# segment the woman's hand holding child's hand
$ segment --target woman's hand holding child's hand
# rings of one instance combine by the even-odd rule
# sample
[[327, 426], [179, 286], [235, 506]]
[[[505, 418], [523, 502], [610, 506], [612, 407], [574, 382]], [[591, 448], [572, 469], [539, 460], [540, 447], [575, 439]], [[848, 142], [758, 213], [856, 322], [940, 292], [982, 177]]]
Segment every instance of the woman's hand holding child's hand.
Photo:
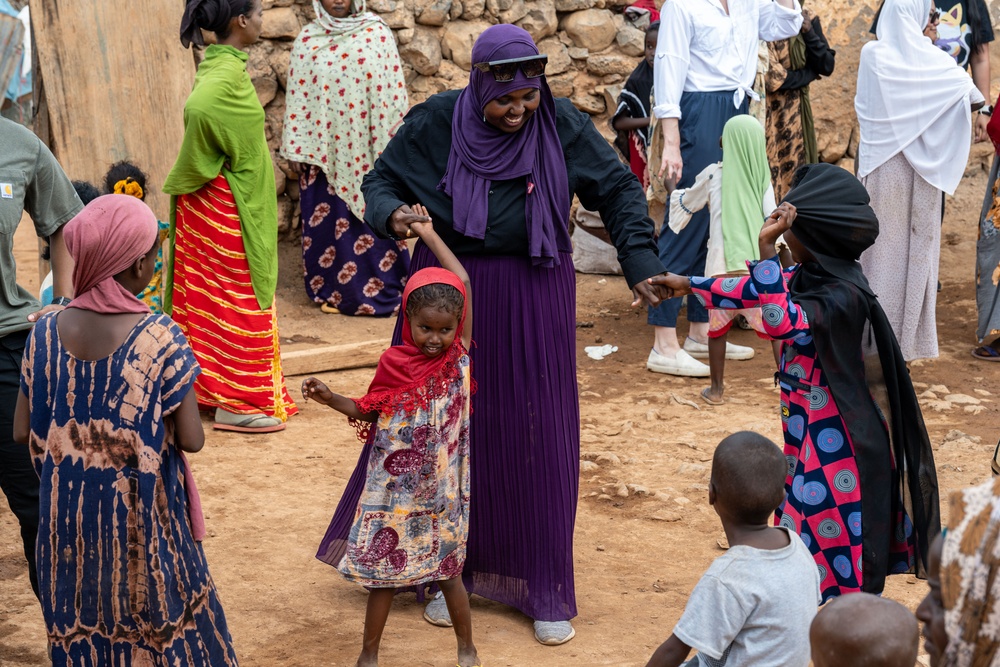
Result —
[[435, 233], [432, 220], [426, 207], [420, 204], [416, 204], [412, 207], [412, 211], [415, 216], [418, 216], [423, 219], [412, 222], [409, 226], [409, 230], [412, 234], [421, 239], [426, 239], [427, 236]]
[[671, 273], [666, 273], [649, 278], [646, 283], [662, 288], [666, 288], [667, 294], [666, 298], [675, 298], [691, 294], [690, 279], [686, 277]]
[[412, 237], [411, 226], [415, 223], [429, 223], [431, 220], [426, 209], [422, 206], [417, 204], [412, 208], [407, 205], [401, 206], [394, 211], [390, 217], [390, 229], [396, 237], [403, 239]]
[[313, 377], [309, 377], [302, 382], [302, 393], [305, 400], [312, 400], [325, 405], [329, 405], [334, 396], [333, 392], [321, 381]]

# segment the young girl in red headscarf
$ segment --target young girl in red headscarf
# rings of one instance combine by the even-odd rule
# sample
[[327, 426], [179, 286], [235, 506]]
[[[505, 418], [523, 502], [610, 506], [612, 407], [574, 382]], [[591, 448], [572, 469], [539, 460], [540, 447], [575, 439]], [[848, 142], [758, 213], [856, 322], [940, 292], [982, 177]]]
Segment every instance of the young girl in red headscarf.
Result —
[[409, 278], [403, 296], [403, 344], [389, 348], [382, 356], [367, 395], [355, 400], [334, 393], [312, 376], [302, 383], [303, 396], [342, 412], [373, 445], [367, 467], [367, 477], [354, 513], [354, 522], [337, 568], [346, 578], [369, 588], [363, 647], [357, 666], [376, 665], [380, 640], [396, 589], [436, 583], [444, 594], [458, 641], [458, 666], [473, 667], [479, 663], [472, 637], [470, 605], [461, 576], [465, 560], [469, 513], [469, 420], [472, 385], [468, 352], [472, 327], [471, 289], [467, 272], [434, 230], [425, 208], [416, 204], [413, 211], [426, 219], [409, 227], [445, 267], [421, 269]]

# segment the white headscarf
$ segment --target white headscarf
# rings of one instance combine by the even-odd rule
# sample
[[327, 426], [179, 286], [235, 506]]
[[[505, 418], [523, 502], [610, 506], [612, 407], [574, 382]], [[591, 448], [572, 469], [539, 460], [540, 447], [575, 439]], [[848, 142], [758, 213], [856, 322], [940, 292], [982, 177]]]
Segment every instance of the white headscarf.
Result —
[[950, 194], [957, 188], [966, 167], [971, 143], [971, 104], [983, 100], [972, 79], [949, 55], [935, 46], [922, 32], [929, 18], [931, 0], [886, 0], [877, 28], [877, 41], [866, 44], [861, 51], [855, 105], [860, 127], [860, 144], [858, 154], [858, 177], [864, 177], [899, 153], [903, 153], [914, 170], [931, 185]]

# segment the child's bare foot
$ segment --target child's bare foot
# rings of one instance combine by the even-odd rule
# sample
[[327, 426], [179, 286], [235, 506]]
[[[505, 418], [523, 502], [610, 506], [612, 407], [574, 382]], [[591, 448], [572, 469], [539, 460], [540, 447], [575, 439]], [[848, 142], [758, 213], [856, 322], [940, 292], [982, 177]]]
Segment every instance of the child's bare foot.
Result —
[[458, 655], [458, 667], [479, 667], [480, 664], [476, 648], [472, 646], [466, 649], [459, 650]]
[[371, 655], [363, 651], [357, 660], [356, 667], [378, 667], [378, 659], [377, 654]]
[[724, 402], [723, 397], [724, 389], [721, 388], [717, 389], [713, 387], [705, 388], [701, 393], [701, 395], [705, 402], [711, 405], [722, 405]]

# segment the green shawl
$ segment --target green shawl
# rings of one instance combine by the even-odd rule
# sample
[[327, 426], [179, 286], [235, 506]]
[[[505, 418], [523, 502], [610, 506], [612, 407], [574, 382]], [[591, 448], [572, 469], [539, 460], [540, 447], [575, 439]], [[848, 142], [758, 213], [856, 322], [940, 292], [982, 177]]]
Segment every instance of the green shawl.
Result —
[[[806, 164], [819, 163], [817, 143], [809, 91], [809, 86], [805, 86], [800, 89], [800, 111], [803, 139], [805, 151]], [[807, 65], [806, 48], [804, 39], [800, 33], [789, 40], [789, 56], [790, 68], [794, 70], [804, 69]]]
[[[250, 278], [259, 307], [263, 310], [272, 307], [276, 288], [278, 267], [277, 246], [277, 203], [273, 164], [265, 136], [265, 114], [246, 70], [247, 53], [227, 45], [211, 45], [206, 49], [204, 61], [199, 65], [193, 89], [185, 104], [184, 115], [185, 132], [179, 156], [162, 187], [163, 191], [172, 195], [170, 240], [172, 252], [175, 244], [176, 214], [176, 196], [196, 192], [221, 173], [228, 180], [239, 212], [242, 236], [250, 270]], [[173, 271], [173, 251], [167, 268], [164, 310], [169, 315], [172, 311]]]
[[723, 167], [721, 221], [726, 268], [727, 272], [745, 271], [747, 259], [760, 259], [757, 240], [763, 224], [763, 198], [770, 184], [771, 173], [767, 158], [764, 129], [754, 117], [747, 115], [738, 115], [729, 120], [724, 127], [722, 140], [723, 150]]

